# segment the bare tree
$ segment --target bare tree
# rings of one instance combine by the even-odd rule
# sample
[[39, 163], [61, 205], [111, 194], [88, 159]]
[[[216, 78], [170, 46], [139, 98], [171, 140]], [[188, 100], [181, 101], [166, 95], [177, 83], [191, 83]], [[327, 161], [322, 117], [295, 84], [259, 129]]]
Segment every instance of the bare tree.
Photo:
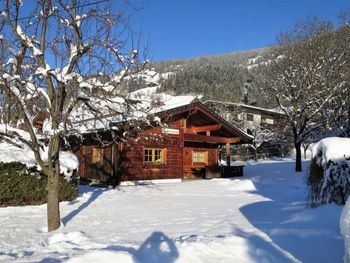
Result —
[[297, 24], [295, 28], [280, 35], [277, 46], [275, 46], [273, 51], [276, 58], [271, 64], [267, 71], [268, 79], [267, 87], [266, 91], [276, 98], [279, 107], [283, 110], [287, 117], [288, 123], [293, 133], [293, 141], [296, 151], [296, 162], [295, 171], [302, 171], [301, 154], [301, 144], [309, 134], [313, 132], [314, 128], [319, 126], [314, 124], [319, 122], [320, 113], [329, 102], [334, 98], [335, 94], [345, 88], [346, 82], [339, 77], [344, 70], [345, 51], [337, 49], [333, 37], [334, 32], [330, 23], [320, 21], [316, 19], [312, 19], [305, 22]]
[[[0, 5], [0, 49], [0, 60], [2, 67], [0, 67], [1, 115], [1, 121], [7, 124], [6, 130], [1, 130], [1, 137], [14, 141], [19, 140], [27, 145], [34, 153], [36, 161], [48, 178], [47, 218], [49, 231], [57, 229], [60, 225], [59, 198], [58, 200], [60, 167], [59, 151], [63, 144], [63, 140], [71, 131], [69, 126], [80, 113], [77, 108], [85, 108], [86, 111], [90, 110], [89, 116], [102, 119], [103, 115], [112, 112], [122, 120], [128, 119], [137, 108], [131, 100], [118, 94], [118, 85], [124, 76], [140, 69], [139, 52], [130, 44], [134, 34], [130, 29], [129, 17], [136, 9], [127, 1], [123, 3], [118, 1], [119, 6], [114, 6], [115, 1], [59, 0], [37, 0], [32, 7], [28, 1], [16, 0], [3, 0]], [[45, 133], [41, 136], [33, 124], [34, 117], [45, 111], [48, 116], [45, 122]], [[29, 139], [15, 132], [13, 128], [23, 128], [30, 134]], [[45, 146], [42, 141], [48, 142]]]
[[333, 37], [335, 48], [337, 53], [343, 53], [342, 65], [343, 66], [339, 67], [338, 82], [343, 81], [344, 83], [343, 87], [337, 91], [334, 98], [328, 103], [322, 113], [324, 127], [326, 131], [333, 131], [333, 134], [339, 135], [345, 137], [350, 137], [350, 48], [349, 44], [350, 40], [350, 25], [346, 21], [350, 20], [345, 20], [342, 27], [333, 32]]
[[250, 132], [250, 134], [253, 138], [253, 142], [248, 146], [252, 149], [254, 153], [254, 157], [255, 161], [258, 161], [258, 152], [261, 146], [265, 143], [273, 143], [277, 141], [278, 134], [274, 131], [265, 127], [264, 127], [259, 123], [254, 122], [245, 126]]

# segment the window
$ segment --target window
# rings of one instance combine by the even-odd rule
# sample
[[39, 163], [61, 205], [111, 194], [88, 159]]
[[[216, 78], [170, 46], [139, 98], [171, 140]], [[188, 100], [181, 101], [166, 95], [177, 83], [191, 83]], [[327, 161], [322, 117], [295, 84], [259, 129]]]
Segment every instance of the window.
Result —
[[274, 124], [274, 120], [269, 118], [267, 118], [266, 121], [267, 124], [269, 124], [273, 125]]
[[247, 121], [254, 121], [254, 115], [252, 114], [247, 114], [246, 117]]
[[166, 150], [164, 149], [149, 148], [145, 148], [144, 151], [144, 162], [150, 164], [164, 164], [165, 162], [165, 154]]
[[102, 148], [94, 147], [92, 149], [92, 163], [95, 164], [102, 163], [103, 151], [103, 149]]
[[261, 122], [264, 123], [273, 125], [274, 124], [274, 120], [270, 118], [262, 117]]
[[192, 158], [192, 162], [195, 163], [207, 163], [207, 152], [203, 151], [193, 151]]

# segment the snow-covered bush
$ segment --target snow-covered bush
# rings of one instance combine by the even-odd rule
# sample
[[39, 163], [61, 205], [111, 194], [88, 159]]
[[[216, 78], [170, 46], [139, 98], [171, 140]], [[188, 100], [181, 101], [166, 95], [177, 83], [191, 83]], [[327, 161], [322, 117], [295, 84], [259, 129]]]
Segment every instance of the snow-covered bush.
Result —
[[[0, 162], [0, 206], [7, 206], [30, 205], [47, 203], [47, 176], [36, 168], [35, 166], [31, 167], [27, 167], [25, 164], [17, 162], [4, 163]], [[77, 189], [76, 170], [72, 171], [72, 177], [69, 181], [62, 175], [60, 179], [60, 188], [59, 197], [60, 201], [66, 201], [75, 199], [78, 193]]]
[[307, 179], [307, 183], [309, 187], [309, 198], [313, 207], [320, 205], [334, 202], [335, 204], [344, 205], [347, 198], [350, 194], [350, 138], [343, 138], [333, 137], [324, 139], [313, 145], [312, 150], [312, 158], [309, 173]]
[[[4, 141], [0, 142], [0, 206], [18, 205], [41, 204], [47, 202], [47, 186], [48, 178], [40, 169], [40, 167], [36, 161], [34, 154], [27, 145], [18, 140], [16, 144]], [[76, 156], [69, 152], [60, 151], [60, 170], [61, 174], [59, 183], [60, 185], [59, 197], [60, 201], [67, 200], [74, 200], [77, 196], [77, 190], [78, 184], [77, 180], [78, 160]], [[45, 152], [48, 148], [44, 145], [42, 145], [42, 151]], [[19, 132], [23, 131], [17, 130]]]

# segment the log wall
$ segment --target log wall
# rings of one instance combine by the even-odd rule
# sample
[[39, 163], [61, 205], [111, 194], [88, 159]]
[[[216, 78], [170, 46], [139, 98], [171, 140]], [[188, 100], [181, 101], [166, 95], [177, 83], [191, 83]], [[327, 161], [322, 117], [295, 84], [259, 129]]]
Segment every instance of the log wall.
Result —
[[[179, 129], [179, 135], [165, 134], [160, 127], [145, 131], [137, 141], [133, 140], [129, 140], [125, 145], [125, 155], [123, 155], [123, 161], [121, 167], [121, 181], [140, 180], [169, 179], [182, 178], [183, 172], [183, 129], [181, 120], [171, 123], [170, 128]], [[165, 164], [148, 164], [144, 162], [144, 148], [153, 148], [166, 149]]]

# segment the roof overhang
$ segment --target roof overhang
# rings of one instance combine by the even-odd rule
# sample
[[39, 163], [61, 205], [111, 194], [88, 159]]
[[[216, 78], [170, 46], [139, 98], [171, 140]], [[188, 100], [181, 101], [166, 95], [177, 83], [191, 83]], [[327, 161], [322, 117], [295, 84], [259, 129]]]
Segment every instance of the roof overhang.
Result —
[[[199, 111], [203, 113], [213, 120], [216, 123], [211, 125], [206, 125], [206, 127], [196, 127], [188, 129], [190, 133], [194, 133], [203, 131], [207, 131], [219, 129], [224, 129], [227, 134], [223, 137], [220, 136], [220, 138], [227, 138], [221, 140], [219, 144], [227, 143], [223, 141], [228, 141], [232, 139], [233, 143], [238, 143], [243, 144], [252, 142], [253, 137], [234, 125], [228, 122], [216, 113], [210, 109], [202, 103], [198, 101], [178, 107], [170, 109], [165, 111], [159, 112], [156, 115], [160, 117], [165, 123], [169, 120], [170, 121], [176, 115], [187, 113], [189, 114], [195, 114]], [[203, 135], [203, 141], [205, 136], [208, 141], [208, 137], [216, 137], [214, 136], [207, 136]], [[194, 136], [188, 135], [188, 138], [193, 138]]]

